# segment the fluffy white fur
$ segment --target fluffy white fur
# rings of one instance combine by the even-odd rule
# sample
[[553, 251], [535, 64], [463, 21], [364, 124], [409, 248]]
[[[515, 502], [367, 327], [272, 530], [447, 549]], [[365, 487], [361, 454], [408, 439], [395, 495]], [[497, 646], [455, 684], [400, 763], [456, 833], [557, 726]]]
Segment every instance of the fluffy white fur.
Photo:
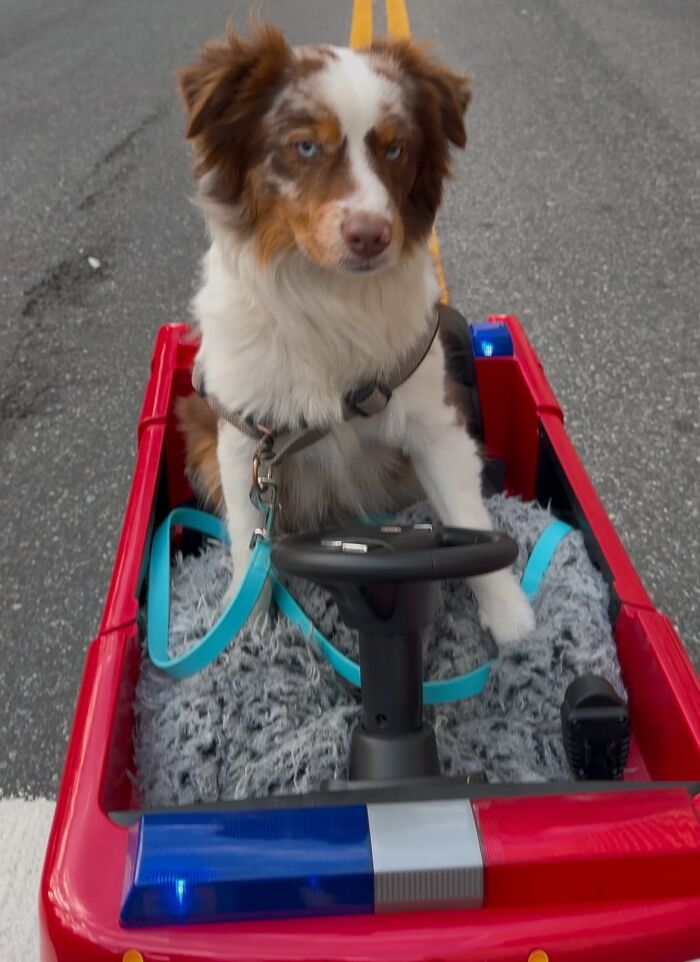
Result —
[[[282, 425], [336, 425], [326, 438], [284, 463], [296, 514], [309, 526], [322, 519], [329, 499], [359, 517], [388, 508], [395, 499], [389, 479], [401, 452], [409, 457], [422, 487], [445, 524], [488, 529], [490, 522], [481, 497], [481, 464], [475, 443], [457, 422], [454, 409], [444, 402], [444, 357], [437, 339], [424, 363], [394, 394], [384, 414], [342, 423], [340, 402], [345, 393], [371, 377], [388, 372], [423, 334], [439, 295], [428, 250], [391, 259], [381, 270], [359, 274], [321, 268], [299, 252], [263, 266], [255, 254], [253, 240], [243, 240], [218, 217], [208, 217], [213, 242], [203, 261], [203, 283], [193, 303], [202, 338], [199, 356], [208, 390], [231, 410], [265, 416]], [[387, 194], [364, 156], [364, 137], [376, 113], [376, 94], [382, 83], [353, 55], [343, 52], [324, 80], [328, 98], [343, 121], [359, 189], [347, 202], [373, 214], [386, 214]], [[249, 498], [255, 442], [229, 424], [220, 425], [218, 453], [235, 569], [234, 592], [246, 569], [251, 532], [261, 521]], [[533, 613], [511, 571], [503, 571], [469, 581], [479, 603], [481, 619], [501, 645], [518, 639], [534, 626]], [[358, 95], [354, 104], [345, 92], [353, 87]]]

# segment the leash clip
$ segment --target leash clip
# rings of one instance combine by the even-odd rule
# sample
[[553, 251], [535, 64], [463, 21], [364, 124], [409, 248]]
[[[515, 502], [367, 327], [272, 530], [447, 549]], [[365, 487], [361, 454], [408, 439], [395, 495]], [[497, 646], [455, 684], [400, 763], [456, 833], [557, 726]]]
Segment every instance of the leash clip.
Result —
[[[252, 464], [252, 475], [253, 489], [263, 493], [276, 486], [273, 476], [273, 454], [274, 436], [272, 431], [262, 425], [256, 425], [257, 430], [263, 434], [255, 453]], [[267, 464], [266, 474], [261, 475], [261, 468]]]
[[254, 498], [254, 492], [251, 492], [251, 500], [255, 506], [264, 516], [263, 526], [255, 528], [250, 541], [250, 548], [253, 549], [258, 542], [262, 540], [271, 542], [276, 517], [277, 507], [276, 495], [268, 505], [261, 500], [256, 500], [257, 494]]
[[272, 435], [267, 435], [262, 441], [255, 455], [252, 468], [253, 482], [250, 493], [250, 499], [253, 504], [264, 516], [264, 523], [262, 527], [256, 527], [251, 538], [250, 547], [253, 548], [258, 541], [263, 540], [271, 541], [278, 507], [278, 489], [277, 484], [273, 476], [274, 468], [272, 461]]

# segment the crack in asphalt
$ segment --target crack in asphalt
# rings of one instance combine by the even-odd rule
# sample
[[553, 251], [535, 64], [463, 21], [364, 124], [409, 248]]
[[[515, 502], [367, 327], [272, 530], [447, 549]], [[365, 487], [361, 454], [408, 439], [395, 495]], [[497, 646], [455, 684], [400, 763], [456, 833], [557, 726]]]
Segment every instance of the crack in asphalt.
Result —
[[[65, 352], [61, 336], [63, 307], [80, 304], [83, 292], [106, 277], [104, 256], [91, 244], [88, 249], [102, 262], [97, 271], [89, 265], [82, 249], [78, 255], [66, 257], [49, 267], [35, 284], [25, 290], [20, 316], [24, 321], [21, 335], [5, 368], [5, 384], [0, 385], [0, 436], [7, 440], [20, 422], [47, 411], [60, 395], [61, 387], [55, 376], [56, 362]], [[162, 101], [136, 125], [125, 133], [93, 166], [89, 179], [98, 180], [106, 175], [106, 179], [77, 203], [78, 212], [88, 210], [107, 197], [120, 192], [137, 165], [127, 159], [136, 151], [139, 137], [154, 125], [167, 113], [168, 105]], [[123, 161], [115, 170], [115, 161]]]
[[91, 267], [82, 253], [72, 259], [66, 258], [49, 268], [36, 284], [25, 291], [21, 317], [30, 321], [23, 324], [21, 336], [13, 351], [5, 369], [7, 380], [0, 391], [0, 437], [7, 439], [13, 432], [18, 423], [46, 411], [60, 394], [60, 387], [52, 373], [56, 358], [63, 356], [65, 349], [62, 342], [62, 307], [72, 304], [79, 304], [84, 290], [108, 276], [102, 266], [97, 271]]
[[84, 258], [71, 260], [64, 259], [49, 269], [39, 281], [25, 292], [25, 302], [21, 313], [23, 317], [35, 317], [44, 313], [52, 304], [75, 295], [80, 288], [89, 280], [95, 278], [97, 272], [92, 269]]
[[134, 142], [138, 136], [159, 120], [166, 112], [166, 105], [162, 102], [152, 111], [144, 117], [140, 123], [129, 131], [111, 148], [102, 157], [95, 165], [93, 169], [93, 174], [98, 173], [103, 167], [107, 165], [126, 150], [133, 146]]
[[103, 182], [84, 196], [76, 208], [81, 212], [89, 209], [106, 196], [123, 187], [135, 169], [135, 162], [126, 160], [114, 171], [114, 161], [133, 154], [139, 137], [168, 113], [168, 105], [164, 101], [151, 111], [134, 127], [125, 133], [93, 166], [89, 178], [99, 181], [105, 176], [105, 171], [109, 172]]

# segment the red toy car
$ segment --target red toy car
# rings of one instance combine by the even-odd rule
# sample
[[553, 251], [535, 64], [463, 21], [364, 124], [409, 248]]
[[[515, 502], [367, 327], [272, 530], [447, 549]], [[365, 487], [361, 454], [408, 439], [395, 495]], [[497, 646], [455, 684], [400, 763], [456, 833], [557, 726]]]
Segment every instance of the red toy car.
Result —
[[[172, 416], [175, 399], [191, 390], [190, 376], [196, 345], [186, 325], [167, 326], [159, 331], [139, 425], [136, 468], [100, 631], [90, 644], [41, 884], [40, 905], [42, 962], [185, 962], [249, 960], [457, 960], [544, 962], [686, 962], [700, 955], [700, 683], [670, 622], [654, 609], [566, 434], [561, 411], [534, 352], [514, 317], [490, 318], [494, 334], [505, 332], [512, 348], [501, 353], [486, 336], [475, 363], [487, 453], [504, 464], [506, 491], [551, 504], [556, 514], [584, 530], [589, 553], [607, 579], [614, 602], [614, 632], [631, 712], [632, 742], [623, 782], [549, 785], [463, 785], [458, 795], [471, 820], [478, 868], [469, 905], [443, 910], [430, 899], [430, 874], [409, 880], [403, 911], [381, 912], [376, 864], [343, 868], [340, 902], [352, 890], [342, 914], [327, 915], [323, 873], [307, 876], [306, 918], [276, 918], [272, 901], [258, 903], [260, 918], [246, 922], [218, 921], [215, 884], [207, 923], [187, 924], [188, 874], [174, 870], [183, 851], [175, 836], [195, 824], [199, 833], [211, 829], [214, 862], [227, 824], [275, 825], [251, 841], [252, 862], [287, 845], [294, 831], [279, 820], [305, 810], [317, 827], [348, 801], [331, 795], [223, 805], [212, 811], [143, 813], [128, 773], [132, 761], [133, 699], [142, 650], [140, 610], [153, 530], [169, 510], [192, 496], [184, 477], [182, 444]], [[158, 924], [126, 928], [120, 921], [125, 894], [153, 835], [159, 837], [157, 858], [169, 860], [171, 903], [160, 903]], [[397, 798], [356, 791], [349, 813], [363, 828], [366, 810]], [[408, 787], [399, 803], [420, 805], [430, 821], [432, 798]]]

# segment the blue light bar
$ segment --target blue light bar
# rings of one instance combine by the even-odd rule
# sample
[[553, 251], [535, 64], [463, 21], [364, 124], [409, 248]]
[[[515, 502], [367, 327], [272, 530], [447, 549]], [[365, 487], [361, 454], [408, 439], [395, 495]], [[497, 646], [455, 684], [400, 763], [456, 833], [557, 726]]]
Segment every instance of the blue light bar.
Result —
[[500, 323], [479, 322], [470, 325], [473, 353], [476, 358], [512, 357], [514, 352], [511, 336], [506, 324]]
[[366, 806], [350, 806], [306, 809], [187, 813], [156, 813], [144, 815], [130, 830], [126, 888], [120, 918], [123, 926], [137, 926], [264, 918], [362, 914], [373, 912], [373, 868]]
[[463, 799], [362, 805], [325, 806], [316, 808], [147, 814], [131, 828], [121, 923], [127, 927], [206, 923], [226, 921], [413, 911], [420, 909], [473, 908], [482, 905], [484, 872], [478, 831], [469, 800]]

